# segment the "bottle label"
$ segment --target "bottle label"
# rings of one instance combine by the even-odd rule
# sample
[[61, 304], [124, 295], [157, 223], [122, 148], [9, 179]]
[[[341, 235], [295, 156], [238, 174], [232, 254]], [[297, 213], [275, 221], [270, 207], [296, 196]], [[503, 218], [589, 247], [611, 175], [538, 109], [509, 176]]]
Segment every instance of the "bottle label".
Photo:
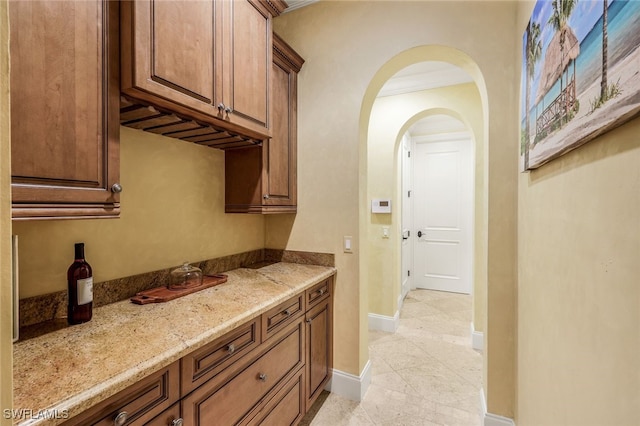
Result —
[[92, 302], [93, 298], [93, 276], [85, 279], [77, 279], [77, 301], [78, 305], [83, 305]]

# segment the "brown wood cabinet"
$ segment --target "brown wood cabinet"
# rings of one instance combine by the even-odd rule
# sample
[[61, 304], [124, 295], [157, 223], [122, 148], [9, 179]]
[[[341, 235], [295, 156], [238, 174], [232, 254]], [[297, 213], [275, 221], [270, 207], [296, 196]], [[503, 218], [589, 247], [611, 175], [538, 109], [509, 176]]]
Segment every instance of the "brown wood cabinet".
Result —
[[[160, 414], [172, 416], [176, 414], [174, 406], [172, 411], [163, 412], [167, 410], [172, 410], [171, 406], [180, 399], [180, 385], [179, 381], [180, 369], [180, 362], [175, 362], [167, 367], [156, 372], [101, 403], [64, 423], [63, 426], [80, 426], [93, 425], [112, 426], [116, 424], [139, 426], [146, 424]], [[119, 419], [123, 423], [117, 423], [115, 419]]]
[[296, 212], [297, 207], [297, 75], [305, 61], [277, 35], [273, 33], [273, 62], [271, 75], [272, 89], [272, 137], [266, 140], [260, 145], [226, 150], [225, 155], [225, 211], [229, 213], [289, 213]]
[[105, 401], [66, 422], [63, 426], [113, 424], [118, 416], [124, 417], [126, 425], [177, 426], [246, 425], [295, 425], [303, 418], [332, 375], [332, 310], [333, 276], [265, 312], [167, 367], [147, 377]]
[[306, 329], [306, 390], [306, 410], [308, 410], [318, 397], [331, 377], [333, 365], [333, 353], [332, 338], [333, 334], [332, 297], [332, 280], [328, 279], [317, 285], [306, 292], [309, 307], [305, 317]]
[[[285, 9], [286, 4], [280, 0], [248, 0], [170, 1], [123, 1], [121, 17], [122, 30], [121, 89], [127, 100], [123, 105], [123, 124], [198, 143], [225, 148], [227, 143], [233, 142], [232, 147], [243, 141], [252, 144], [270, 136], [272, 39], [271, 20]], [[139, 105], [155, 107], [151, 113]]]
[[119, 21], [118, 2], [93, 0], [80, 2], [72, 1], [17, 1], [9, 3], [11, 70], [11, 95], [12, 215], [14, 219], [33, 219], [91, 217], [111, 217], [119, 215], [119, 128], [118, 115], [119, 93]]
[[277, 394], [282, 385], [298, 372], [304, 364], [304, 327], [299, 319], [270, 340], [265, 352], [249, 364], [241, 371], [227, 379], [228, 380], [221, 388], [214, 384], [205, 383], [182, 400], [182, 411], [186, 424], [196, 426], [245, 424], [258, 414], [263, 405]]

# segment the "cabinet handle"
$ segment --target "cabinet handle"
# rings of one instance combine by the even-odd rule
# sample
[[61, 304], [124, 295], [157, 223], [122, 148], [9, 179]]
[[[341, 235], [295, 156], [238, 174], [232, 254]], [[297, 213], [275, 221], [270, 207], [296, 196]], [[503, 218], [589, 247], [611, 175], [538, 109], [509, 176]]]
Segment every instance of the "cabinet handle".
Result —
[[128, 413], [125, 411], [121, 411], [123, 412], [118, 413], [114, 419], [114, 426], [123, 426], [126, 422], [128, 417]]
[[117, 183], [114, 183], [111, 188], [111, 192], [116, 193], [121, 193], [123, 188], [122, 188], [121, 184]]
[[174, 419], [169, 426], [183, 426], [183, 422], [184, 422], [182, 418], [177, 418], [179, 419]]
[[227, 346], [227, 350], [228, 354], [233, 354], [235, 351], [235, 346], [234, 344], [230, 344]]
[[217, 106], [217, 107], [220, 111], [224, 110], [227, 114], [231, 114], [233, 111], [233, 109], [229, 106], [225, 106], [224, 103], [219, 103]]
[[260, 373], [258, 377], [260, 381], [266, 382], [267, 378], [267, 375], [264, 373]]

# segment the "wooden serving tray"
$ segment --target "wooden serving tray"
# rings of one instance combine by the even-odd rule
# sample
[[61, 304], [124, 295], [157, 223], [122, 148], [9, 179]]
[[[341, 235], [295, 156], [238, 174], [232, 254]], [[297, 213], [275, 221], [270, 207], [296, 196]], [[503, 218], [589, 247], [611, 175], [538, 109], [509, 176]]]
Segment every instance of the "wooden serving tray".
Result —
[[227, 281], [227, 275], [221, 274], [215, 275], [204, 275], [202, 284], [198, 286], [181, 289], [170, 289], [165, 286], [150, 289], [138, 293], [130, 299], [133, 303], [138, 304], [163, 303], [208, 288], [221, 284]]

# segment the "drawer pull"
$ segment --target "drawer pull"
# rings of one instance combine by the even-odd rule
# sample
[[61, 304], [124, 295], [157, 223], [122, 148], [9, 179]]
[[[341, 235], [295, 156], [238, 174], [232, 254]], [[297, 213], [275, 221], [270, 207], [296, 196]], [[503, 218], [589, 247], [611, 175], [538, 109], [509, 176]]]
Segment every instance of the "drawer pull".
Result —
[[326, 290], [324, 288], [320, 288], [322, 289], [319, 289], [319, 293], [321, 296], [324, 295], [324, 294]]
[[233, 354], [235, 351], [235, 345], [233, 344], [229, 344], [227, 347], [227, 351], [229, 355]]
[[267, 378], [267, 375], [264, 373], [260, 373], [258, 377], [260, 381], [265, 382], [266, 382]]
[[118, 413], [114, 419], [114, 426], [122, 426], [127, 422], [128, 414], [126, 411], [121, 411], [123, 412]]
[[174, 419], [169, 426], [183, 426], [183, 422], [184, 422], [182, 418], [177, 418], [179, 419]]
[[289, 309], [286, 309], [283, 313], [285, 314], [283, 315], [289, 316], [291, 315], [291, 311], [290, 313]]

